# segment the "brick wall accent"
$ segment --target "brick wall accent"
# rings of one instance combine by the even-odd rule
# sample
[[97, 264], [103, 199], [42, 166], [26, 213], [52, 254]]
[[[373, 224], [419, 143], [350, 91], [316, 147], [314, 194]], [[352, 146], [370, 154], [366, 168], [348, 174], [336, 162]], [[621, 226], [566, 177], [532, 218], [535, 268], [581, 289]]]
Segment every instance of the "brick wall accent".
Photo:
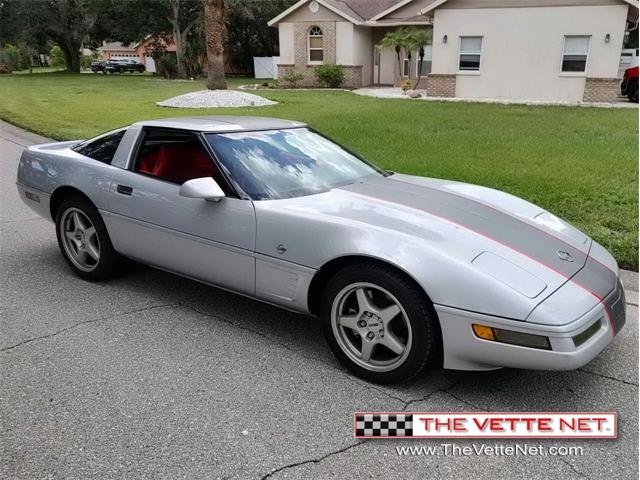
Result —
[[[322, 88], [327, 86], [320, 83], [316, 78], [314, 70], [316, 65], [296, 65], [278, 64], [278, 78], [281, 80], [287, 70], [292, 69], [301, 74], [303, 79], [297, 82], [297, 87], [308, 88]], [[344, 70], [344, 81], [342, 87], [345, 88], [358, 88], [362, 87], [362, 66], [342, 66]]]
[[[332, 21], [320, 21], [316, 22], [298, 22], [294, 24], [294, 65], [278, 65], [278, 76], [280, 79], [287, 69], [293, 69], [304, 77], [296, 84], [300, 87], [309, 88], [317, 88], [324, 87], [315, 77], [314, 69], [316, 65], [308, 65], [308, 31], [313, 26], [321, 27], [323, 34], [324, 64], [334, 64], [336, 61], [336, 24]], [[358, 88], [362, 86], [362, 66], [343, 66], [345, 74], [345, 78], [343, 87], [348, 88]]]
[[583, 98], [583, 102], [616, 102], [619, 88], [619, 79], [615, 78], [587, 78], [586, 80]]
[[299, 22], [294, 24], [294, 62], [296, 66], [302, 66], [307, 64], [307, 50], [308, 32], [311, 27], [315, 25], [322, 29], [323, 37], [324, 63], [331, 64], [336, 63], [336, 27], [335, 22]]
[[433, 74], [433, 73], [426, 76], [426, 84], [427, 96], [432, 97], [455, 97], [456, 76], [451, 74]]
[[362, 66], [343, 66], [344, 72], [344, 79], [343, 88], [362, 88]]
[[[281, 77], [284, 70], [292, 68], [304, 77], [296, 84], [300, 87], [313, 88], [319, 88], [324, 86], [316, 79], [314, 71], [315, 65], [308, 65], [308, 31], [313, 26], [317, 26], [322, 29], [323, 34], [324, 64], [334, 64], [336, 61], [336, 26], [335, 22], [329, 21], [321, 21], [317, 22], [298, 22], [294, 24], [294, 65], [278, 65], [278, 76]], [[344, 66], [345, 72], [345, 78], [344, 87], [349, 88], [360, 88], [362, 81], [362, 66]]]

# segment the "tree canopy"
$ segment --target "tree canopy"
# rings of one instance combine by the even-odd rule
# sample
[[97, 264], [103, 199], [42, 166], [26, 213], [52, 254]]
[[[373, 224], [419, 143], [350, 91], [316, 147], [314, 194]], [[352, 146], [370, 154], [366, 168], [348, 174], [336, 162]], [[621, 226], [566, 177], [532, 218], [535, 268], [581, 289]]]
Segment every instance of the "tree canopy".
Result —
[[[118, 41], [129, 44], [142, 40], [148, 35], [170, 39], [175, 43], [178, 76], [194, 75], [200, 67], [198, 63], [206, 53], [204, 18], [204, 0], [0, 0], [0, 47], [6, 43], [16, 44], [22, 42], [42, 52], [48, 42], [56, 43], [63, 52], [68, 70], [76, 72], [80, 70], [80, 47], [98, 47], [102, 41]], [[268, 20], [293, 4], [295, 0], [225, 0], [225, 31], [223, 42], [226, 63], [234, 66], [238, 71], [250, 72], [252, 68], [252, 56], [274, 56], [278, 51], [278, 30], [267, 26]]]

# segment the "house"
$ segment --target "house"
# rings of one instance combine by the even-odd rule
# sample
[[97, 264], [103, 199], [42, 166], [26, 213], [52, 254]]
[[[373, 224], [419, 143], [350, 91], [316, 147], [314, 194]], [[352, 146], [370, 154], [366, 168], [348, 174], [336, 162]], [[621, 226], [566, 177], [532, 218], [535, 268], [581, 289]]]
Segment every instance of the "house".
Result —
[[103, 60], [114, 59], [133, 59], [144, 65], [147, 71], [152, 73], [156, 71], [155, 62], [151, 55], [155, 46], [159, 43], [164, 51], [171, 52], [175, 52], [176, 48], [173, 42], [166, 43], [161, 39], [155, 39], [149, 34], [145, 39], [139, 42], [133, 43], [127, 46], [120, 42], [103, 42], [103, 45], [97, 49], [100, 55]]
[[427, 76], [421, 84], [428, 96], [574, 102], [615, 100], [618, 90], [618, 70], [625, 33], [629, 22], [638, 22], [638, 0], [300, 0], [268, 23], [279, 28], [280, 57], [279, 76], [291, 68], [304, 76], [301, 85], [317, 86], [313, 67], [325, 63], [343, 64], [345, 71], [345, 86], [355, 88], [363, 86], [394, 84], [401, 76], [416, 76], [418, 65], [416, 51], [410, 60], [405, 52], [399, 66], [394, 49], [379, 50], [376, 45], [387, 32], [406, 26], [433, 29], [433, 44], [426, 47], [421, 73]]

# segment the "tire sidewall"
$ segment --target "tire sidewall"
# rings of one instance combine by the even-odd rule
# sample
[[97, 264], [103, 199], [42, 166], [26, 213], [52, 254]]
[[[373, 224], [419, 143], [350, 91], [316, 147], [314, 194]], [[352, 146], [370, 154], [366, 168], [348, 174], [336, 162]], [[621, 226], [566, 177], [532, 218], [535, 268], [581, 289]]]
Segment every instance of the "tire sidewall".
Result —
[[636, 79], [628, 84], [627, 87], [627, 94], [629, 101], [634, 103], [638, 103], [638, 93], [639, 87], [638, 80]]
[[[435, 311], [426, 294], [402, 275], [389, 268], [375, 265], [354, 265], [341, 270], [328, 283], [323, 293], [322, 300], [321, 317], [325, 336], [334, 354], [349, 370], [358, 376], [377, 383], [395, 383], [407, 381], [419, 373], [425, 366], [433, 361], [439, 344], [439, 329], [436, 325]], [[332, 312], [334, 299], [339, 292], [348, 285], [359, 282], [367, 282], [383, 288], [393, 295], [405, 310], [412, 330], [412, 344], [410, 353], [402, 364], [391, 371], [383, 372], [369, 370], [356, 363], [343, 351], [335, 337], [332, 325]]]
[[[62, 201], [56, 213], [55, 225], [58, 244], [63, 257], [75, 274], [84, 279], [92, 281], [101, 280], [113, 276], [118, 266], [119, 255], [115, 251], [110, 240], [106, 227], [97, 209], [87, 200], [83, 197], [79, 196], [73, 196]], [[96, 267], [90, 271], [86, 271], [79, 268], [75, 264], [69, 257], [63, 242], [61, 225], [64, 213], [71, 208], [75, 208], [83, 212], [89, 219], [95, 228], [100, 248], [100, 253], [99, 260]]]

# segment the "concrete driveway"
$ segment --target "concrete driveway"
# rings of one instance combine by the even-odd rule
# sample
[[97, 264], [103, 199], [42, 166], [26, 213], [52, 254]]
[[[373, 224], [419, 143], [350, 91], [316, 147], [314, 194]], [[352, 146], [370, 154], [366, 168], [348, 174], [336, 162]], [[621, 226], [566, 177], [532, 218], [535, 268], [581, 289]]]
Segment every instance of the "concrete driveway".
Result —
[[[24, 146], [43, 140], [6, 124], [0, 124], [1, 246], [0, 414], [0, 478], [338, 478], [464, 478], [485, 479], [504, 478], [638, 478], [638, 275], [627, 274], [628, 325], [602, 355], [579, 371], [556, 373], [508, 370], [486, 374], [430, 370], [410, 385], [382, 387], [366, 383], [346, 373], [333, 358], [322, 337], [319, 322], [149, 268], [140, 268], [117, 280], [92, 285], [73, 276], [58, 252], [52, 223], [38, 218], [19, 201], [14, 184], [18, 158]], [[620, 415], [618, 440], [518, 442], [548, 446], [583, 446], [582, 456], [399, 456], [395, 447], [440, 445], [443, 441], [359, 441], [352, 439], [353, 411], [616, 411]], [[459, 445], [496, 444], [488, 441], [457, 441]]]

